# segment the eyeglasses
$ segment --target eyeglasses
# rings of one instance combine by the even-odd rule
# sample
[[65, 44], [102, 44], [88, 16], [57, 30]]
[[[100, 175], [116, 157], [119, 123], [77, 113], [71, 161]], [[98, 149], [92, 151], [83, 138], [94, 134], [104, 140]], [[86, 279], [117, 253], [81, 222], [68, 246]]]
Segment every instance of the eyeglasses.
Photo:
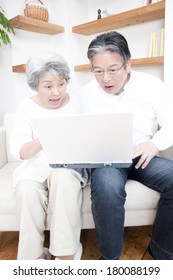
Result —
[[120, 69], [122, 69], [123, 65], [124, 67], [124, 62], [119, 68], [115, 68], [113, 67], [107, 70], [99, 69], [92, 69], [92, 73], [93, 72], [95, 76], [101, 76], [106, 72], [107, 72], [109, 76], [113, 76], [117, 74]]

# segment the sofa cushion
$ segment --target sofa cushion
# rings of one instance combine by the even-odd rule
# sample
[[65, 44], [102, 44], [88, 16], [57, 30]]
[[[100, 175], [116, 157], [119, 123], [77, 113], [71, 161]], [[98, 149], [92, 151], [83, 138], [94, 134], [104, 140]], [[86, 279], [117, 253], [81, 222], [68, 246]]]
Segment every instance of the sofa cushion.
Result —
[[6, 132], [4, 127], [0, 127], [0, 169], [6, 162], [7, 164], [7, 160], [6, 147]]
[[[138, 182], [132, 180], [128, 180], [126, 185], [127, 199], [125, 205], [125, 209], [128, 210], [154, 209], [156, 209], [158, 201], [160, 196], [158, 192], [152, 190]], [[13, 171], [20, 163], [19, 161], [14, 161], [6, 164], [0, 169], [0, 213], [14, 213], [14, 200], [12, 183], [13, 179], [12, 177]], [[88, 185], [84, 190], [84, 197], [82, 211], [84, 213], [91, 213], [90, 187]]]
[[[138, 225], [151, 224], [153, 221], [157, 207], [157, 205], [160, 195], [155, 191], [151, 190], [138, 182], [132, 180], [128, 180], [126, 185], [127, 199], [125, 204], [126, 214], [126, 220], [125, 225]], [[1, 215], [15, 215], [15, 201], [13, 193], [14, 189], [12, 185], [13, 177], [13, 171], [20, 163], [20, 161], [11, 161], [3, 166], [0, 170], [0, 211]], [[83, 219], [83, 224], [82, 228], [94, 228], [94, 224], [91, 212], [90, 185], [83, 189], [84, 192], [82, 209]], [[48, 214], [47, 229], [50, 229], [51, 213], [50, 209], [48, 206]], [[135, 214], [138, 212], [138, 215]], [[148, 216], [147, 218], [146, 213]]]
[[4, 116], [4, 125], [6, 132], [6, 148], [7, 158], [9, 162], [12, 161], [16, 161], [16, 158], [14, 156], [10, 154], [9, 150], [9, 146], [10, 138], [14, 123], [15, 119], [15, 113], [11, 112], [12, 113], [6, 113]]
[[126, 198], [125, 208], [126, 210], [130, 210], [153, 209], [157, 209], [157, 205], [160, 197], [160, 194], [157, 192], [151, 189], [136, 181], [132, 180], [128, 180], [126, 184], [127, 200]]
[[15, 210], [15, 202], [13, 194], [14, 189], [13, 186], [12, 181], [13, 183], [13, 170], [21, 163], [18, 161], [14, 161], [4, 165], [0, 170], [0, 213], [2, 214], [6, 213], [9, 214], [13, 214]]
[[[126, 200], [125, 205], [125, 209], [128, 210], [132, 210], [151, 209], [157, 209], [157, 206], [160, 195], [158, 192], [152, 190], [140, 183], [136, 181], [132, 180], [128, 180], [126, 184], [127, 199]], [[85, 193], [85, 198], [87, 195], [87, 199], [84, 199], [83, 204], [83, 213], [87, 213], [91, 211], [90, 190], [88, 187], [84, 189]]]

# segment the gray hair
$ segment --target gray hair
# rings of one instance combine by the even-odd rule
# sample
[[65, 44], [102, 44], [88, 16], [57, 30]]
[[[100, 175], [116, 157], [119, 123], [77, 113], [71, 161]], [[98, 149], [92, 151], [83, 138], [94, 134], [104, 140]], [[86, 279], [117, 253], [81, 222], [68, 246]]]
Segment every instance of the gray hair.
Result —
[[131, 54], [129, 49], [127, 41], [124, 36], [119, 33], [115, 31], [111, 31], [111, 32], [104, 33], [100, 35], [99, 35], [94, 39], [93, 39], [89, 45], [87, 55], [92, 65], [93, 56], [100, 53], [109, 52], [113, 52], [117, 53], [121, 55], [125, 64], [131, 58]]
[[29, 87], [33, 90], [37, 90], [38, 84], [39, 84], [39, 80], [41, 76], [48, 72], [55, 76], [55, 77], [59, 76], [63, 78], [68, 82], [70, 78], [70, 70], [66, 61], [58, 54], [54, 52], [45, 52], [41, 53], [42, 52], [35, 54], [27, 61], [26, 66], [26, 70], [27, 80]]

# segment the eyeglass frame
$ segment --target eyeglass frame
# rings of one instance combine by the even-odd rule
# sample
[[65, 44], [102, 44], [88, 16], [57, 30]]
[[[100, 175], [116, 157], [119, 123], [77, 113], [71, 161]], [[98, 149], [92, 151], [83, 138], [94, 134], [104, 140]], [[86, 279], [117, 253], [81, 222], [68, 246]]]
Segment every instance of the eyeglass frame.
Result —
[[[96, 70], [96, 71], [100, 71], [100, 73], [96, 73], [95, 70], [92, 68], [91, 70], [95, 76], [101, 76], [106, 72], [107, 72], [109, 76], [113, 76], [117, 74], [119, 71], [119, 70], [123, 69], [122, 68], [125, 64], [125, 63], [124, 61], [120, 67], [116, 69], [112, 69], [112, 70], [111, 69], [105, 70]], [[112, 73], [111, 71], [114, 70], [116, 72]]]

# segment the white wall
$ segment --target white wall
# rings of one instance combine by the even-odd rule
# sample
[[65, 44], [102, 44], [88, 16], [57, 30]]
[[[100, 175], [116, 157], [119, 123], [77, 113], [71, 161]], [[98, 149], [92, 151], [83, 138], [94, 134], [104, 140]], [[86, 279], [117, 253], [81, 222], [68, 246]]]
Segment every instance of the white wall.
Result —
[[[11, 48], [8, 44], [8, 46], [4, 45], [0, 46], [0, 125], [2, 124], [3, 114], [7, 111], [11, 111], [15, 109], [16, 107], [16, 95], [14, 87], [14, 80], [13, 80], [11, 68], [12, 62]], [[5, 0], [0, 0], [0, 5], [5, 11], [5, 13], [7, 9]]]
[[172, 14], [173, 8], [173, 1], [171, 0], [166, 0], [166, 12], [165, 29], [165, 43], [166, 41], [165, 47], [164, 66], [164, 81], [168, 91], [171, 95], [173, 94], [172, 83], [173, 77], [172, 79], [173, 67], [173, 40], [172, 36], [173, 18]]
[[[25, 74], [17, 73], [12, 73], [11, 69], [13, 65], [21, 64], [25, 63], [31, 54], [40, 50], [55, 50], [65, 57], [68, 62], [71, 69], [71, 79], [68, 90], [75, 93], [78, 91], [81, 86], [93, 78], [91, 73], [80, 72], [74, 72], [73, 69], [74, 65], [88, 63], [88, 60], [86, 55], [88, 44], [96, 35], [84, 36], [72, 33], [71, 30], [72, 26], [80, 24], [97, 18], [97, 9], [106, 10], [111, 14], [117, 13], [142, 6], [145, 0], [135, 0], [131, 1], [127, 0], [69, 0], [42, 0], [48, 8], [50, 17], [49, 22], [64, 26], [65, 28], [65, 33], [54, 35], [47, 35], [15, 29], [15, 36], [11, 36], [12, 42], [11, 46], [0, 48], [0, 80], [1, 88], [0, 119], [0, 125], [2, 122], [2, 117], [4, 112], [16, 109], [21, 100], [32, 93], [26, 83], [26, 78]], [[148, 56], [149, 50], [150, 33], [153, 31], [159, 31], [164, 24], [164, 19], [129, 27], [120, 28], [118, 31], [122, 33], [127, 38], [132, 55], [133, 58], [144, 57]], [[8, 18], [11, 18], [19, 14], [22, 15], [24, 7], [24, 0], [13, 1], [7, 0], [0, 0], [0, 5], [6, 10]], [[150, 67], [146, 68], [140, 67], [138, 71], [147, 71], [161, 78], [163, 77], [163, 67]]]
[[[159, 32], [162, 27], [164, 27], [164, 20], [162, 19], [160, 20], [153, 21], [146, 23], [120, 28], [116, 30], [124, 35], [128, 41], [130, 50], [133, 58], [137, 58], [148, 57], [149, 53], [150, 41], [150, 36], [151, 32]], [[86, 6], [82, 10], [80, 6], [80, 18], [84, 18], [78, 22], [78, 17], [73, 18], [73, 25], [76, 25], [97, 19], [97, 9], [106, 10], [110, 14], [114, 14], [126, 11], [143, 6], [146, 0], [135, 0], [131, 1], [125, 0], [90, 0], [86, 1], [82, 0], [81, 2], [86, 4], [88, 1], [88, 10]], [[88, 36], [84, 36], [76, 34], [73, 34], [73, 39], [76, 43], [75, 48], [74, 48], [77, 52], [75, 59], [76, 62], [73, 64], [84, 64], [89, 62], [86, 56], [88, 43], [98, 34]], [[153, 67], [140, 67], [134, 68], [134, 70], [145, 71], [157, 76], [163, 80], [163, 66], [155, 66]], [[74, 75], [76, 83], [75, 84], [76, 88], [79, 88], [89, 80], [92, 79], [92, 75], [80, 72], [76, 72]], [[71, 2], [79, 3], [79, 0], [75, 0]], [[88, 21], [86, 18], [88, 15]]]

